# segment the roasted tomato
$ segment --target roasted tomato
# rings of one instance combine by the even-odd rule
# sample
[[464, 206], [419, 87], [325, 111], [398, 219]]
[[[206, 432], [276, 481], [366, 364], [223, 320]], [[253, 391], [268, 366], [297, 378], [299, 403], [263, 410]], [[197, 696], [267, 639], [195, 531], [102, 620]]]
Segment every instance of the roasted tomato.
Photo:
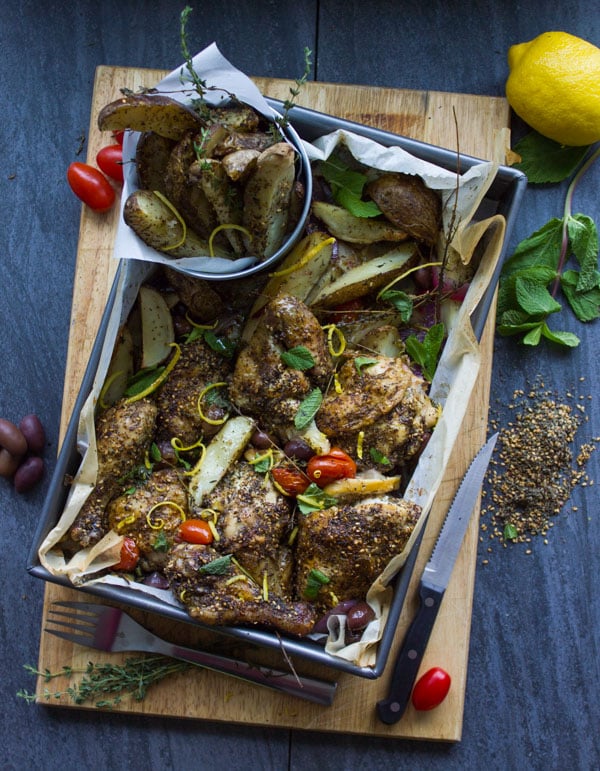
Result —
[[423, 711], [430, 710], [438, 706], [446, 697], [449, 691], [451, 684], [451, 677], [446, 671], [439, 667], [434, 667], [425, 672], [415, 685], [412, 694], [412, 703], [416, 710]]
[[184, 521], [178, 528], [178, 534], [181, 539], [189, 543], [198, 544], [209, 544], [213, 542], [214, 538], [213, 532], [208, 524], [205, 520], [192, 518]]
[[317, 484], [319, 487], [323, 487], [330, 483], [340, 479], [351, 478], [356, 477], [356, 464], [352, 458], [339, 448], [333, 448], [326, 454], [313, 456], [309, 461], [307, 465], [307, 474], [310, 480]]
[[120, 562], [112, 569], [117, 571], [132, 572], [136, 567], [140, 558], [140, 551], [134, 539], [129, 537], [126, 537], [123, 542], [120, 553]]
[[123, 182], [123, 153], [121, 144], [115, 144], [101, 148], [96, 157], [96, 162], [100, 170], [113, 179], [119, 182]]
[[300, 494], [304, 493], [310, 483], [305, 474], [297, 469], [280, 466], [272, 469], [271, 474], [274, 481], [286, 494], [293, 497]]
[[110, 183], [100, 171], [92, 166], [78, 162], [74, 162], [69, 165], [67, 172], [67, 180], [72, 190], [81, 201], [91, 208], [99, 212], [107, 211], [113, 206], [115, 199], [115, 192]]

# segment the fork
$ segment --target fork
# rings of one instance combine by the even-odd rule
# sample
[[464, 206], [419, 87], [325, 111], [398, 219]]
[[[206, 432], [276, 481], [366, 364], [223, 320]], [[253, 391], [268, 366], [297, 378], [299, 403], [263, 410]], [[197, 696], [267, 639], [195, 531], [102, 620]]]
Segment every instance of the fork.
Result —
[[[52, 628], [45, 627], [44, 631], [71, 642], [104, 651], [116, 652], [131, 651], [154, 653], [190, 662], [196, 665], [225, 674], [315, 703], [330, 706], [336, 691], [337, 683], [261, 666], [207, 651], [188, 648], [168, 642], [152, 633], [118, 608], [92, 603], [65, 601], [57, 601], [52, 604], [69, 610], [65, 611], [51, 607], [46, 622], [56, 626]], [[73, 630], [68, 633], [62, 629]]]

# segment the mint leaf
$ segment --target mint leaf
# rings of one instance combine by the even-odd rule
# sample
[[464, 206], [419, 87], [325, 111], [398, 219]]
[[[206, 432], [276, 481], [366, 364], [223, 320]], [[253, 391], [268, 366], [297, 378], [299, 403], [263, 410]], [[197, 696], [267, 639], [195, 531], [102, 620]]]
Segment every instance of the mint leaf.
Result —
[[561, 278], [561, 287], [570, 306], [578, 319], [583, 322], [588, 322], [600, 317], [600, 273], [595, 270], [593, 275], [595, 280], [592, 283], [592, 274], [588, 277], [589, 288], [583, 290], [579, 289], [580, 281], [580, 274], [576, 271], [570, 270], [564, 272]]
[[438, 323], [431, 327], [427, 332], [422, 342], [412, 334], [405, 342], [406, 350], [411, 357], [422, 369], [425, 379], [431, 382], [435, 373], [438, 358], [445, 335], [445, 328], [443, 323]]
[[296, 497], [296, 502], [302, 514], [307, 515], [315, 511], [323, 510], [331, 507], [337, 504], [337, 499], [327, 494], [315, 483], [311, 483], [304, 492]]
[[364, 367], [372, 366], [372, 365], [377, 363], [377, 359], [369, 357], [358, 356], [354, 360], [355, 367], [358, 373], [361, 374]]
[[558, 218], [553, 218], [540, 229], [524, 240], [517, 246], [513, 254], [504, 264], [502, 273], [505, 278], [522, 267], [529, 267], [533, 265], [544, 266], [557, 270], [560, 257], [562, 240], [563, 220]]
[[199, 567], [198, 572], [211, 575], [223, 575], [228, 572], [233, 556], [231, 553], [215, 558], [215, 559]]
[[321, 405], [323, 399], [323, 395], [320, 389], [316, 388], [309, 394], [305, 398], [300, 405], [294, 419], [295, 427], [299, 430], [306, 428], [311, 422], [318, 411]]
[[580, 340], [575, 334], [568, 332], [558, 332], [550, 330], [546, 324], [544, 323], [542, 327], [542, 333], [545, 338], [560, 345], [568, 347], [578, 347]]
[[567, 230], [571, 248], [581, 268], [577, 290], [592, 289], [596, 284], [596, 279], [599, 245], [598, 233], [595, 223], [590, 217], [581, 214], [577, 214], [567, 219]]
[[413, 301], [409, 294], [402, 291], [391, 289], [393, 290], [388, 290], [381, 295], [382, 300], [391, 304], [400, 315], [401, 321], [407, 323], [410, 319], [413, 312]]
[[296, 346], [281, 354], [280, 357], [283, 363], [290, 368], [302, 371], [309, 370], [315, 366], [315, 361], [311, 352], [305, 346]]
[[379, 216], [381, 211], [374, 201], [362, 201], [363, 190], [367, 180], [366, 174], [352, 170], [336, 155], [333, 155], [321, 163], [321, 171], [324, 177], [331, 187], [332, 196], [337, 203], [345, 208], [355, 216], [366, 218]]
[[561, 310], [561, 306], [552, 296], [546, 287], [537, 281], [531, 280], [520, 276], [516, 278], [515, 287], [515, 293], [518, 304], [525, 312], [532, 316], [539, 315], [545, 315], [557, 312]]
[[514, 164], [515, 167], [525, 173], [530, 183], [558, 183], [571, 175], [587, 153], [589, 147], [569, 147], [561, 145], [535, 132], [531, 132], [516, 144], [514, 149], [522, 158], [521, 162]]

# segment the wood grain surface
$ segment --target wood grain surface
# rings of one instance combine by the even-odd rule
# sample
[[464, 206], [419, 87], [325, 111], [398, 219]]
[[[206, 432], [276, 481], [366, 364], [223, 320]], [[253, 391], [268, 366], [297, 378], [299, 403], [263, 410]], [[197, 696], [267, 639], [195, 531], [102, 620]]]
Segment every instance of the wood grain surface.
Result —
[[[332, 707], [320, 707], [202, 670], [192, 670], [156, 685], [141, 702], [125, 701], [117, 708], [121, 711], [233, 723], [390, 737], [458, 741], [461, 737], [478, 533], [477, 515], [473, 518], [446, 594], [422, 666], [423, 671], [433, 664], [443, 665], [452, 675], [452, 688], [445, 702], [436, 710], [418, 714], [410, 706], [400, 723], [389, 727], [376, 720], [375, 703], [387, 694], [387, 677], [396, 650], [416, 608], [415, 586], [458, 483], [472, 458], [485, 439], [493, 347], [493, 320], [490, 316], [482, 341], [484, 363], [453, 457], [432, 510], [387, 670], [379, 680], [371, 681], [294, 661], [295, 670], [338, 680], [338, 690]], [[460, 151], [486, 159], [494, 154], [494, 130], [508, 126], [509, 111], [503, 98], [308, 82], [298, 99], [300, 105], [453, 149], [459, 144]], [[116, 268], [112, 249], [118, 211], [102, 216], [82, 208], [61, 423], [62, 440]], [[164, 75], [163, 71], [104, 66], [97, 69], [91, 112], [87, 154], [90, 161], [107, 139], [96, 129], [96, 116], [100, 107], [119, 96], [119, 89], [152, 85]], [[39, 669], [59, 670], [62, 666], [84, 667], [89, 660], [100, 661], [111, 657], [41, 634]], [[159, 618], [140, 618], [158, 632], [188, 644], [205, 644], [192, 625], [168, 623]], [[292, 81], [254, 78], [264, 95], [285, 100]], [[45, 590], [44, 613], [53, 600], [81, 597], [76, 591], [48, 584]], [[67, 700], [43, 701], [44, 681], [38, 680], [38, 701], [67, 707]]]

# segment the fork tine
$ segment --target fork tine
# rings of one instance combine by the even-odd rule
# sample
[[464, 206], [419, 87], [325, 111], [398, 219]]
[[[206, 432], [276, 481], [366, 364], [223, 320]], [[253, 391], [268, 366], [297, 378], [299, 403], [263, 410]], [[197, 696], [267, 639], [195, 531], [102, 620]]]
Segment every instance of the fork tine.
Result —
[[[83, 620], [83, 623], [76, 623], [82, 620], [81, 618], [73, 614], [68, 614], [57, 611], [49, 610], [49, 614], [46, 621], [53, 624], [71, 629], [93, 636], [95, 627], [93, 623], [90, 623]], [[54, 615], [60, 616], [61, 618], [50, 617], [50, 613]]]
[[65, 632], [45, 627], [44, 631], [48, 633], [73, 643], [82, 645], [88, 647], [95, 647], [93, 644], [93, 637], [89, 637], [75, 634], [68, 634]]

